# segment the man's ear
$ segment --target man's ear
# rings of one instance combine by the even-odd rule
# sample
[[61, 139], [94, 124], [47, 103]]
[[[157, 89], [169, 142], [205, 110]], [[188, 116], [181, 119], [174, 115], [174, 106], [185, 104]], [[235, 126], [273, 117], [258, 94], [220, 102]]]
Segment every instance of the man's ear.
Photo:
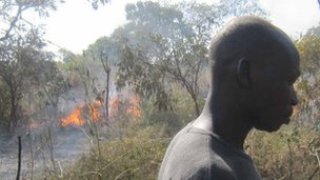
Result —
[[242, 58], [238, 60], [237, 69], [237, 75], [239, 86], [245, 88], [249, 87], [250, 83], [250, 65], [248, 61], [244, 58]]

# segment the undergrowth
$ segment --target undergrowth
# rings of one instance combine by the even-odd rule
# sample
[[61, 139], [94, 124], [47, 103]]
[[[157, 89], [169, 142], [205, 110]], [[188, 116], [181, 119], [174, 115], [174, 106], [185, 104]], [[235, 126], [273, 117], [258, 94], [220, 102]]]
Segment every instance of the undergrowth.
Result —
[[[152, 180], [157, 178], [158, 171], [170, 138], [165, 138], [157, 137], [156, 133], [160, 131], [160, 127], [154, 127], [150, 126], [139, 130], [135, 129], [129, 136], [121, 139], [116, 138], [102, 143], [101, 148], [102, 154], [99, 156], [97, 148], [92, 148], [91, 152], [83, 157], [75, 164], [67, 169], [62, 177], [52, 177], [49, 179], [69, 179], [112, 180], [118, 179], [129, 180], [142, 180], [140, 179]], [[320, 179], [320, 174], [319, 170], [320, 162], [317, 158], [320, 145], [319, 132], [289, 126], [281, 129], [279, 132], [271, 134], [257, 131], [252, 131], [249, 136], [245, 146], [246, 150], [253, 159], [264, 180], [277, 180], [286, 179], [303, 180]]]
[[120, 139], [113, 139], [103, 143], [102, 142], [100, 147], [101, 155], [99, 155], [97, 148], [92, 148], [89, 154], [82, 157], [71, 167], [69, 167], [62, 177], [52, 177], [49, 179], [72, 179], [76, 180], [81, 179], [95, 180], [124, 179], [144, 179], [149, 180], [156, 179], [157, 172], [161, 163], [166, 148], [170, 140], [169, 138], [154, 138], [148, 134], [149, 129], [146, 129], [145, 133], [139, 132], [133, 137], [127, 137]]

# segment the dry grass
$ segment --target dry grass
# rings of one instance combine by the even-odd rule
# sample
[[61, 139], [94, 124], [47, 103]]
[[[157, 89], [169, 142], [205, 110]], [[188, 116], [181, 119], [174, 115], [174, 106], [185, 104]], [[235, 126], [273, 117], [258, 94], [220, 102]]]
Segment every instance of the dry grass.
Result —
[[288, 179], [301, 180], [320, 179], [320, 173], [319, 169], [320, 163], [317, 158], [320, 154], [320, 137], [318, 132], [302, 127], [296, 127], [290, 126], [282, 129], [276, 133], [271, 134], [262, 132], [254, 131], [250, 134], [246, 144], [247, 151], [253, 159], [263, 178], [267, 180], [273, 180]]
[[[84, 156], [71, 167], [65, 170], [62, 178], [54, 177], [48, 179], [88, 179], [93, 180], [108, 179], [129, 179], [138, 180], [142, 179], [151, 180], [156, 179], [161, 162], [170, 139], [171, 138], [159, 138], [168, 136], [160, 132], [166, 132], [165, 127], [157, 126], [133, 127], [123, 139], [115, 138], [101, 143], [101, 156], [99, 156], [97, 148], [93, 148], [90, 153]], [[320, 154], [320, 139], [319, 132], [302, 127], [292, 125], [281, 129], [279, 132], [270, 134], [262, 132], [254, 131], [250, 133], [246, 143], [246, 150], [253, 159], [263, 178], [267, 180], [283, 180], [287, 179], [302, 180], [320, 179], [319, 162], [316, 156]]]
[[97, 148], [92, 149], [90, 153], [83, 157], [73, 166], [66, 171], [62, 178], [52, 177], [49, 179], [76, 179], [74, 180], [83, 179], [97, 180], [104, 179], [146, 179], [150, 180], [155, 179], [164, 154], [164, 152], [170, 139], [164, 138], [153, 139], [147, 136], [150, 135], [140, 133], [134, 137], [118, 139], [114, 139], [107, 142], [101, 143], [101, 156], [99, 156]]

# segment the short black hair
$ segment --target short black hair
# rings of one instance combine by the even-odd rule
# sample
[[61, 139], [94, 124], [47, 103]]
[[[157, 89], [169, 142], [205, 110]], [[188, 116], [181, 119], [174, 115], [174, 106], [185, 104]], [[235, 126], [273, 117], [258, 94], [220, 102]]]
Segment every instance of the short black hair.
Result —
[[218, 79], [223, 81], [223, 77], [227, 72], [227, 68], [231, 68], [228, 65], [242, 58], [249, 60], [247, 61], [256, 60], [264, 60], [269, 58], [277, 52], [292, 51], [296, 51], [295, 47], [290, 39], [284, 32], [267, 21], [261, 18], [252, 16], [246, 16], [244, 17], [240, 17], [235, 19], [225, 26], [216, 36], [211, 43], [209, 51], [209, 63], [211, 64], [211, 68], [214, 82]]

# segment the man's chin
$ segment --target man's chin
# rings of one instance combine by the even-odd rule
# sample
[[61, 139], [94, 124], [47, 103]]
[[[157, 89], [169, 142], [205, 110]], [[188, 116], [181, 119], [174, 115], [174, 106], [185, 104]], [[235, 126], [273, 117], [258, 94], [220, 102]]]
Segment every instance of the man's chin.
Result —
[[282, 125], [285, 124], [289, 124], [290, 120], [290, 116], [288, 115], [289, 116], [275, 117], [266, 117], [262, 119], [262, 118], [255, 121], [253, 127], [259, 130], [263, 131], [272, 132], [276, 131], [281, 128]]
[[278, 130], [279, 128], [280, 130], [281, 125], [277, 126], [262, 126], [264, 127], [256, 126], [255, 128], [262, 131], [270, 132], [274, 132]]
[[255, 125], [254, 127], [259, 130], [263, 131], [272, 132], [279, 130], [282, 125], [284, 124], [288, 124], [290, 122], [290, 118], [286, 118], [288, 119], [283, 119], [283, 122], [282, 120], [280, 124], [280, 122], [274, 123], [268, 122], [270, 123], [261, 123], [261, 122]]

